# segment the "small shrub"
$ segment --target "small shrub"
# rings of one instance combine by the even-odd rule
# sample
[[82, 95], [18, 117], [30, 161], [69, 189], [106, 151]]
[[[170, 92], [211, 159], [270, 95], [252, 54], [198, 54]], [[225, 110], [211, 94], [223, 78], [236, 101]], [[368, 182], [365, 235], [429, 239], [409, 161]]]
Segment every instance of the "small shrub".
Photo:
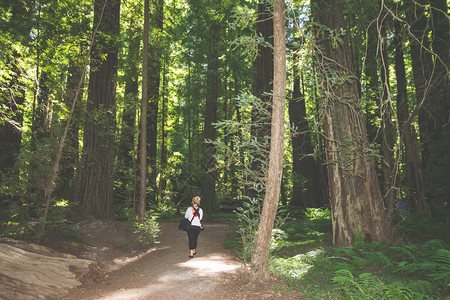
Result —
[[143, 247], [147, 247], [156, 241], [156, 236], [157, 238], [159, 231], [160, 233], [160, 228], [159, 224], [155, 219], [154, 217], [149, 216], [148, 215], [143, 223], [135, 222], [134, 227], [134, 234], [135, 238]]

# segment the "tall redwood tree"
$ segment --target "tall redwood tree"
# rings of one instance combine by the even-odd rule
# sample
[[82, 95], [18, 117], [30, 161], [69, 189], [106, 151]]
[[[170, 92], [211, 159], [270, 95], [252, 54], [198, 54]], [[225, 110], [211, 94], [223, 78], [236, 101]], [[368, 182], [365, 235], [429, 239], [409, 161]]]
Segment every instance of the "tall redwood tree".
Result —
[[[389, 238], [391, 230], [380, 189], [374, 163], [369, 156], [369, 146], [366, 129], [366, 125], [361, 111], [358, 105], [360, 101], [357, 82], [355, 79], [351, 53], [347, 35], [340, 30], [346, 26], [342, 12], [345, 4], [342, 0], [317, 0], [312, 2], [313, 15], [322, 26], [316, 30], [331, 29], [316, 33], [319, 43], [322, 49], [316, 53], [320, 72], [322, 109], [324, 122], [325, 146], [331, 207], [332, 211], [333, 244], [337, 246], [351, 246], [356, 235], [362, 235], [366, 241], [377, 241]], [[339, 33], [339, 35], [329, 35], [330, 31]]]
[[116, 86], [115, 77], [117, 73], [118, 53], [117, 39], [119, 35], [120, 7], [120, 0], [110, 0], [106, 2], [102, 0], [96, 0], [94, 4], [94, 24], [98, 24], [103, 12], [102, 22], [99, 27], [98, 40], [94, 45], [91, 54], [90, 74], [89, 81], [86, 119], [84, 129], [83, 145], [81, 167], [77, 175], [76, 198], [83, 206], [85, 214], [100, 218], [114, 218], [113, 203], [113, 191], [115, 123]]

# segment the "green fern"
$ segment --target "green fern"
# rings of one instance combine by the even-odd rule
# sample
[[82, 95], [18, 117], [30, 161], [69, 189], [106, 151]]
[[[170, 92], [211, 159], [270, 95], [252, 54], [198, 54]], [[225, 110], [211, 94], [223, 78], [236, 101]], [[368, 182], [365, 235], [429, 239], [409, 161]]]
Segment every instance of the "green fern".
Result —
[[423, 244], [422, 248], [425, 255], [430, 255], [434, 254], [437, 250], [442, 249], [448, 249], [448, 245], [443, 241], [438, 239], [433, 239], [435, 240], [431, 240]]
[[396, 253], [398, 253], [410, 259], [410, 261], [415, 262], [417, 262], [417, 260], [413, 253], [416, 253], [417, 251], [417, 247], [415, 246], [404, 245], [400, 246], [393, 246], [389, 248], [392, 251]]
[[411, 282], [401, 281], [395, 281], [389, 284], [385, 284], [378, 279], [371, 273], [363, 273], [356, 277], [348, 270], [339, 270], [335, 272], [335, 277], [332, 279], [334, 283], [338, 284], [340, 287], [345, 299], [391, 299], [395, 300], [426, 299], [433, 299], [433, 295], [436, 296], [436, 290], [437, 291], [431, 283], [427, 281], [415, 281]]
[[376, 264], [382, 266], [391, 267], [393, 264], [391, 260], [386, 256], [382, 253], [378, 251], [374, 252], [369, 252], [367, 255], [367, 260], [369, 264]]
[[396, 299], [394, 300], [401, 299], [415, 299], [414, 294], [411, 290], [407, 288], [398, 287], [396, 288], [387, 288], [385, 291], [386, 298], [391, 299]]
[[370, 273], [364, 273], [360, 274], [356, 279], [351, 272], [347, 270], [339, 270], [335, 272], [335, 277], [331, 280], [340, 286], [342, 291], [346, 299], [383, 299], [383, 284], [376, 278]]
[[385, 293], [388, 299], [434, 299], [438, 295], [437, 290], [431, 282], [423, 280], [408, 281], [398, 280], [400, 281], [395, 281], [389, 284], [385, 287]]
[[341, 286], [342, 289], [344, 293], [354, 292], [356, 290], [362, 293], [362, 289], [354, 277], [352, 273], [348, 270], [337, 270], [335, 273], [335, 277], [331, 280], [335, 283], [336, 283]]
[[335, 248], [335, 256], [340, 256], [345, 255], [351, 257], [353, 257], [357, 255], [355, 250], [354, 252], [354, 250], [350, 248], [338, 247], [339, 248]]
[[435, 265], [433, 270], [427, 276], [432, 279], [433, 282], [436, 282], [441, 285], [448, 288], [450, 284], [450, 251], [445, 249], [438, 249], [434, 256], [434, 261]]

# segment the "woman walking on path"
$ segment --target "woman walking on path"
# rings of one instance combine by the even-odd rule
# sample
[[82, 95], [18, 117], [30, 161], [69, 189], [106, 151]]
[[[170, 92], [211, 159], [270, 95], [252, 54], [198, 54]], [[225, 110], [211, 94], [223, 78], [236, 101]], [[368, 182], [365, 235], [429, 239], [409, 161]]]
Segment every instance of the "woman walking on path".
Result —
[[200, 233], [202, 229], [200, 221], [203, 216], [203, 210], [199, 207], [200, 201], [200, 196], [195, 196], [192, 201], [192, 207], [190, 207], [186, 210], [185, 217], [186, 219], [191, 220], [191, 227], [187, 231], [189, 242], [189, 249], [190, 251], [189, 258], [193, 258], [193, 256], [197, 254], [196, 250], [197, 246], [197, 240]]

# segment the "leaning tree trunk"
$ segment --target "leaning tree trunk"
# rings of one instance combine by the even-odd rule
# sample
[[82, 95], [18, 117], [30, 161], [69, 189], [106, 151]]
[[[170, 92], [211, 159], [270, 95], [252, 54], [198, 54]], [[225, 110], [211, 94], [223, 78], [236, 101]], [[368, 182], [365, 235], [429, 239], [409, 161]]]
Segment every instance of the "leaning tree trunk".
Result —
[[[77, 175], [76, 199], [82, 204], [85, 214], [100, 218], [114, 218], [113, 202], [115, 130], [115, 93], [116, 87], [115, 78], [117, 73], [118, 53], [118, 45], [116, 41], [119, 33], [120, 0], [109, 0], [105, 6], [102, 23], [99, 28], [98, 41], [94, 45], [91, 55], [91, 62], [86, 122], [84, 129], [84, 133], [81, 168]], [[96, 0], [94, 6], [94, 24], [98, 23], [105, 0]]]
[[[64, 198], [73, 201], [75, 188], [75, 166], [78, 165], [79, 159], [79, 133], [81, 110], [80, 105], [76, 105], [74, 108], [72, 120], [70, 120], [65, 148], [61, 158], [59, 178], [55, 193]], [[83, 97], [83, 89], [78, 89], [78, 85], [82, 85], [84, 81], [85, 69], [84, 62], [86, 54], [86, 51], [80, 51], [80, 54], [72, 56], [69, 60], [68, 77], [66, 87], [65, 102], [68, 108], [72, 107], [75, 102], [79, 102]]]
[[283, 167], [284, 133], [285, 100], [286, 96], [286, 44], [285, 40], [286, 36], [285, 25], [285, 4], [284, 0], [275, 0], [274, 5], [273, 17], [274, 39], [274, 81], [271, 130], [271, 137], [269, 161], [269, 168], [266, 179], [266, 189], [261, 217], [257, 235], [255, 241], [255, 248], [252, 254], [253, 276], [253, 280], [266, 280], [269, 276], [268, 263], [271, 235], [278, 206]]
[[[340, 37], [343, 43], [333, 42], [331, 35], [320, 41], [324, 51], [318, 51], [318, 58], [321, 83], [324, 132], [326, 141], [325, 146], [330, 198], [332, 213], [333, 244], [337, 246], [351, 246], [356, 235], [362, 235], [366, 241], [378, 241], [388, 238], [391, 231], [380, 190], [374, 164], [369, 155], [369, 145], [367, 137], [366, 126], [361, 110], [358, 106], [360, 102], [357, 83], [354, 77], [351, 55], [346, 34]], [[316, 9], [313, 16], [318, 18], [319, 23], [332, 30], [338, 32], [340, 28], [346, 28], [342, 11], [345, 3], [341, 0], [326, 1], [316, 0], [314, 4]], [[317, 38], [321, 38], [325, 32], [317, 32]], [[338, 80], [338, 84], [334, 84], [334, 80]]]

